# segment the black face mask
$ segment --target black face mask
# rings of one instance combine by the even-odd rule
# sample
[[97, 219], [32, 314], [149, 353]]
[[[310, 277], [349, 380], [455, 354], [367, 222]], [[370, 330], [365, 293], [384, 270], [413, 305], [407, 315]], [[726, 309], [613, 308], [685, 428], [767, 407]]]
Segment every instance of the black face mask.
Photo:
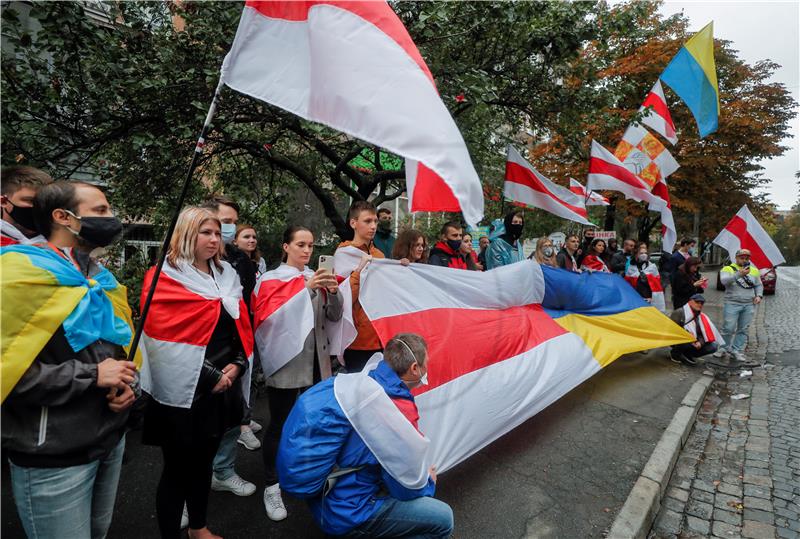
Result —
[[520, 238], [522, 234], [524, 225], [522, 224], [509, 224], [506, 228], [507, 234], [515, 239]]
[[91, 245], [98, 247], [106, 247], [118, 239], [122, 232], [123, 226], [120, 220], [116, 217], [80, 217], [75, 215], [67, 210], [64, 210], [81, 221], [81, 228], [77, 235]]
[[461, 246], [462, 242], [462, 240], [451, 240], [447, 239], [446, 242], [448, 246], [452, 251], [457, 252], [458, 252]]
[[12, 205], [12, 211], [8, 212], [11, 218], [22, 227], [31, 231], [35, 231], [36, 228], [33, 211], [33, 207], [24, 207], [15, 205], [9, 201]]

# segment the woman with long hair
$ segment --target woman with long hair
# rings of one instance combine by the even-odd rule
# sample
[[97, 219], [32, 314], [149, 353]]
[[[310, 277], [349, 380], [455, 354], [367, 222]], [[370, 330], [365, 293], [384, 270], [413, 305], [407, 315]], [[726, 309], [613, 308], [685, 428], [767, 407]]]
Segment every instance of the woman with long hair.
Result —
[[343, 307], [335, 275], [326, 269], [310, 270], [308, 266], [314, 248], [314, 236], [307, 227], [291, 226], [284, 231], [282, 264], [277, 268], [262, 275], [257, 284], [254, 297], [256, 331], [255, 338], [264, 373], [267, 378], [270, 423], [264, 436], [263, 457], [267, 486], [264, 492], [264, 504], [268, 517], [274, 521], [285, 519], [287, 514], [282, 498], [275, 465], [282, 428], [300, 393], [315, 383], [332, 376], [330, 348], [325, 325], [342, 319]]
[[395, 242], [391, 255], [392, 259], [401, 260], [405, 259], [412, 263], [427, 263], [428, 251], [426, 238], [419, 230], [413, 229], [406, 229], [399, 234]]
[[[249, 358], [252, 352], [252, 330], [238, 275], [231, 266], [220, 258], [222, 248], [221, 223], [213, 213], [203, 208], [187, 207], [180, 213], [164, 266], [153, 297], [142, 340], [144, 358], [141, 375], [142, 387], [152, 398], [145, 413], [143, 443], [162, 447], [163, 467], [156, 495], [157, 519], [161, 537], [179, 538], [182, 509], [185, 501], [188, 510], [190, 538], [212, 539], [218, 537], [209, 531], [206, 520], [208, 496], [212, 478], [212, 463], [223, 433], [240, 423], [244, 407], [243, 384], [249, 386]], [[146, 276], [142, 292], [143, 297], [148, 293], [154, 272], [153, 267]]]
[[547, 237], [542, 237], [537, 240], [535, 251], [532, 253], [530, 257], [540, 264], [554, 267], [558, 266], [556, 259], [557, 252], [553, 245], [552, 241]]
[[248, 255], [256, 270], [257, 277], [266, 272], [266, 263], [264, 259], [261, 255], [258, 246], [256, 229], [252, 226], [247, 224], [241, 224], [237, 226], [234, 241], [235, 245], [242, 251]]
[[685, 262], [678, 267], [672, 278], [672, 294], [673, 308], [676, 309], [683, 307], [688, 301], [691, 296], [698, 293], [703, 293], [707, 285], [708, 279], [701, 275], [700, 270], [702, 263], [701, 259], [691, 255]]
[[465, 255], [465, 259], [467, 264], [467, 269], [474, 271], [483, 271], [483, 266], [478, 262], [477, 255], [472, 244], [472, 236], [468, 233], [462, 234], [462, 242], [460, 250], [461, 254]]
[[602, 258], [606, 245], [604, 240], [600, 239], [593, 239], [590, 244], [587, 253], [583, 258], [581, 262], [581, 270], [597, 271], [609, 273], [610, 271]]
[[649, 261], [648, 247], [646, 243], [640, 242], [634, 252], [632, 259], [625, 272], [624, 278], [639, 294], [646, 301], [663, 312], [666, 309], [663, 288], [659, 272], [657, 266]]

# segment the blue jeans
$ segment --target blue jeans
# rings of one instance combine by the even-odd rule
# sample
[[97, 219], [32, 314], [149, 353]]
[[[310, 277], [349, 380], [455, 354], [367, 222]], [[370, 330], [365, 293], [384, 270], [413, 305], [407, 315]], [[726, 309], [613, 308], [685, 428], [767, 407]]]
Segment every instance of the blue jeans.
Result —
[[723, 328], [721, 334], [726, 343], [726, 347], [733, 352], [743, 352], [746, 346], [748, 335], [748, 329], [754, 314], [755, 305], [751, 303], [747, 304], [743, 304], [726, 302], [723, 307]]
[[81, 465], [58, 468], [41, 468], [23, 467], [10, 463], [10, 468], [13, 494], [23, 527], [29, 539], [46, 539], [59, 537], [79, 539], [103, 539], [106, 535], [111, 523], [125, 444], [125, 436], [105, 459]]
[[409, 539], [417, 538], [444, 539], [451, 536], [454, 526], [454, 520], [452, 510], [446, 503], [431, 497], [420, 497], [409, 501], [402, 501], [392, 498], [386, 499], [375, 515], [349, 533], [347, 537], [401, 537]]
[[216, 478], [223, 481], [228, 479], [235, 474], [235, 464], [237, 452], [237, 441], [240, 434], [240, 426], [237, 425], [226, 432], [223, 436], [213, 462], [213, 473]]

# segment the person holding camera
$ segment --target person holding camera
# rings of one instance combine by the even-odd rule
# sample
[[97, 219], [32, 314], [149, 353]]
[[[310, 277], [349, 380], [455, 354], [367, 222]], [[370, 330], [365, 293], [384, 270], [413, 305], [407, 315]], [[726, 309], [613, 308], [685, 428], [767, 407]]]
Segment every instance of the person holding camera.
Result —
[[726, 343], [727, 348], [720, 347], [713, 356], [720, 357], [727, 354], [731, 355], [738, 361], [746, 361], [744, 350], [747, 343], [748, 329], [754, 315], [755, 305], [759, 304], [763, 298], [763, 286], [758, 269], [750, 263], [751, 252], [746, 249], [739, 249], [735, 255], [735, 262], [723, 267], [720, 272], [720, 280], [725, 289], [723, 312], [723, 325], [722, 336]]

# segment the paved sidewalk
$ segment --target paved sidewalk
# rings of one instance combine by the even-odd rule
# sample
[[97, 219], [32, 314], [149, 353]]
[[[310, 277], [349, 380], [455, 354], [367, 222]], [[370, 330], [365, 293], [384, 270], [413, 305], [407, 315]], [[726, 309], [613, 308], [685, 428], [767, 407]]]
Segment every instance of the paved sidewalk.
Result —
[[797, 305], [800, 289], [796, 278], [800, 268], [779, 268], [791, 279], [779, 280], [777, 295], [765, 299], [752, 324], [747, 354], [762, 366], [751, 369], [732, 369], [712, 366], [716, 378], [707, 395], [690, 436], [678, 460], [650, 537], [695, 537], [800, 538], [800, 339], [800, 310]]

